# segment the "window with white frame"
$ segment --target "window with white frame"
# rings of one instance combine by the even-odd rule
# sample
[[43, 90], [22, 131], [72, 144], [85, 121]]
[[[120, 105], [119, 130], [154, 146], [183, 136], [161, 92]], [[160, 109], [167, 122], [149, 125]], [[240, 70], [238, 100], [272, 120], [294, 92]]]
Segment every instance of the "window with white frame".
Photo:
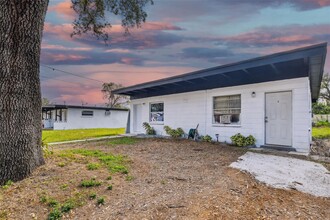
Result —
[[213, 97], [213, 123], [216, 124], [240, 124], [241, 103], [241, 95], [231, 95], [227, 96], [221, 96]]
[[150, 103], [150, 122], [163, 122], [164, 120], [164, 104], [163, 102], [159, 102], [157, 103]]
[[93, 111], [83, 110], [82, 113], [82, 117], [93, 117]]

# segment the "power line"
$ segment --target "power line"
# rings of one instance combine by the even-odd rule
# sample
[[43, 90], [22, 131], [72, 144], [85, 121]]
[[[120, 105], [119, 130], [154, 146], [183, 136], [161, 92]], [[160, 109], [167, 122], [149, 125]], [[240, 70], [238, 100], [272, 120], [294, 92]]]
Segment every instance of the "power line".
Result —
[[[87, 81], [80, 82], [74, 81], [74, 82], [67, 80], [60, 79], [52, 77], [53, 75], [55, 75], [50, 72], [43, 70], [44, 71], [40, 71], [40, 77], [46, 79], [59, 81], [68, 83], [78, 85], [86, 85], [90, 86], [90, 83], [94, 83], [91, 85], [94, 85], [98, 87], [99, 87], [99, 82], [94, 82], [90, 81], [86, 82]], [[52, 74], [52, 76], [51, 76], [48, 74]]]
[[105, 83], [105, 82], [95, 79], [87, 77], [82, 76], [77, 74], [62, 70], [52, 67], [42, 64], [39, 64], [44, 67], [45, 67], [54, 71], [62, 72], [63, 73], [72, 75], [78, 77], [90, 80], [96, 81], [101, 83]]
[[[85, 83], [78, 82], [80, 83], [76, 82], [73, 82], [59, 79], [50, 77], [48, 76], [42, 75], [42, 74], [41, 72], [40, 77], [46, 79], [59, 81], [68, 83], [73, 84], [79, 85], [83, 85]], [[88, 85], [87, 83], [86, 85]]]
[[40, 75], [41, 78], [53, 80], [64, 82], [72, 84], [77, 84], [81, 85], [81, 83], [76, 83], [63, 80], [51, 78], [52, 77], [48, 77]]
[[[55, 79], [53, 78], [40, 75], [40, 77], [46, 79], [59, 81], [72, 84], [75, 85], [83, 85], [83, 83], [79, 83], [67, 81], [58, 79]], [[90, 87], [97, 88], [98, 88], [98, 86], [96, 87], [97, 86], [92, 86]], [[90, 86], [89, 84], [88, 86]]]

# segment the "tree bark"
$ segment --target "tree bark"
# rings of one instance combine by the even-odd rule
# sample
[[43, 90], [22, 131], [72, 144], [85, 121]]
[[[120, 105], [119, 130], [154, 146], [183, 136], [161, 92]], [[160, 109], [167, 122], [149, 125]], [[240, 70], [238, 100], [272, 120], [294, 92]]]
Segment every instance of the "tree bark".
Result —
[[21, 180], [26, 177], [37, 167], [44, 164], [41, 146], [41, 96], [39, 74], [40, 52], [42, 34], [45, 16], [48, 4], [48, 0], [0, 0], [0, 108], [0, 186], [9, 180], [16, 181]]

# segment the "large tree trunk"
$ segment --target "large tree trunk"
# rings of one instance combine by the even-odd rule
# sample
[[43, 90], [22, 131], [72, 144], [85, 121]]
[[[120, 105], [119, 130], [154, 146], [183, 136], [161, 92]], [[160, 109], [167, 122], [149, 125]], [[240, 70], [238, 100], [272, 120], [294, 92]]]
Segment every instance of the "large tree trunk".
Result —
[[41, 146], [41, 98], [39, 72], [40, 52], [42, 33], [46, 11], [48, 4], [48, 0], [0, 0], [0, 107], [0, 185], [9, 180], [18, 181], [28, 176], [37, 167], [44, 163]]

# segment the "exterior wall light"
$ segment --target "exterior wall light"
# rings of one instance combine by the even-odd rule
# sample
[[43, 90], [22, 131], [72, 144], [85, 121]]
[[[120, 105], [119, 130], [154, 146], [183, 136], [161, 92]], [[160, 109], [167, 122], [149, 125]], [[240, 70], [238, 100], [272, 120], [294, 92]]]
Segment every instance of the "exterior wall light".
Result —
[[251, 94], [251, 97], [254, 98], [256, 97], [256, 92], [253, 91]]

